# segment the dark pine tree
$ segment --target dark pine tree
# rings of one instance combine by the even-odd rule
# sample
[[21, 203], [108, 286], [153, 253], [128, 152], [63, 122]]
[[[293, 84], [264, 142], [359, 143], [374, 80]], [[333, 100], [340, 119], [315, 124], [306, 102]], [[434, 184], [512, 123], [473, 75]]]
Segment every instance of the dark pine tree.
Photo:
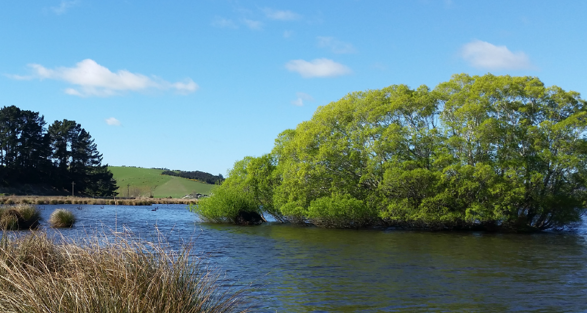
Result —
[[63, 188], [71, 191], [72, 183], [75, 183], [74, 190], [77, 193], [83, 193], [94, 196], [109, 196], [114, 195], [117, 188], [116, 183], [112, 178], [112, 174], [108, 171], [107, 166], [101, 164], [102, 160], [102, 155], [97, 151], [97, 146], [89, 133], [74, 121], [65, 120], [61, 121], [55, 121], [49, 128], [49, 133], [51, 145], [53, 149], [53, 158], [55, 167], [58, 172], [59, 181], [55, 182]]

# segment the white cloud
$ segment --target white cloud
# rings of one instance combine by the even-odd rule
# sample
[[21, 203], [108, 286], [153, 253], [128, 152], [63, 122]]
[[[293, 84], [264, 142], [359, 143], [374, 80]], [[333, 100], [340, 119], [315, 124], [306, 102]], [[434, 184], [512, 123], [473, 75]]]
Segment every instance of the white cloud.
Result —
[[294, 33], [293, 31], [284, 31], [283, 33], [283, 37], [286, 38], [290, 38]]
[[237, 24], [233, 21], [232, 20], [220, 17], [215, 17], [215, 19], [211, 22], [212, 26], [220, 28], [231, 28], [235, 29], [238, 28]]
[[292, 104], [298, 106], [302, 106], [304, 105], [304, 101], [314, 101], [314, 99], [311, 95], [301, 92], [299, 92], [295, 94], [297, 96], [296, 100], [291, 101]]
[[241, 20], [247, 27], [253, 30], [261, 30], [263, 25], [263, 23], [259, 21], [251, 20], [245, 18]]
[[496, 46], [490, 43], [478, 40], [475, 40], [464, 45], [461, 50], [461, 56], [472, 66], [478, 68], [494, 70], [503, 69], [530, 69], [534, 67], [525, 53], [521, 52], [512, 52], [505, 46]]
[[321, 36], [317, 37], [318, 42], [318, 46], [321, 48], [327, 48], [331, 50], [333, 52], [339, 54], [349, 53], [353, 53], [357, 51], [356, 50], [352, 44], [344, 42], [338, 40], [333, 37], [319, 37]]
[[298, 14], [288, 10], [276, 10], [268, 8], [264, 8], [263, 11], [268, 19], [279, 20], [284, 21], [300, 19], [298, 18], [302, 17]]
[[70, 1], [62, 0], [59, 6], [55, 7], [51, 7], [51, 9], [55, 14], [60, 15], [66, 13], [68, 9], [78, 4], [79, 1], [78, 0], [74, 0]]
[[105, 119], [105, 120], [108, 125], [115, 126], [121, 126], [121, 122], [117, 119], [113, 117], [112, 117]]
[[286, 63], [285, 67], [290, 71], [299, 73], [302, 77], [306, 78], [315, 77], [331, 77], [344, 75], [352, 73], [351, 69], [344, 65], [325, 58], [320, 59], [316, 59], [309, 62], [304, 60], [293, 60]]
[[78, 63], [73, 68], [61, 67], [54, 69], [50, 69], [38, 64], [29, 64], [29, 68], [34, 72], [31, 76], [27, 76], [11, 75], [12, 78], [21, 80], [26, 79], [51, 79], [64, 81], [79, 87], [65, 89], [66, 94], [84, 97], [95, 96], [99, 96], [104, 97], [116, 95], [122, 92], [129, 91], [143, 91], [151, 89], [168, 90], [172, 90], [184, 94], [194, 92], [200, 87], [189, 78], [181, 82], [171, 83], [156, 77], [151, 78], [141, 74], [132, 73], [126, 70], [120, 70], [115, 73], [103, 66], [90, 59], [86, 59]]

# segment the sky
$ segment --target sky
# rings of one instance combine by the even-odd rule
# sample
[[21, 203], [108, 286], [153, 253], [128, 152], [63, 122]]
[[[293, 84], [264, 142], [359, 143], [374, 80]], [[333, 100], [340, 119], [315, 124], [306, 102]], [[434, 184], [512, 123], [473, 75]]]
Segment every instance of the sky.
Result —
[[27, 1], [1, 0], [0, 5], [0, 106], [14, 106], [41, 113], [48, 124], [65, 119], [74, 120], [90, 133], [107, 164], [199, 171], [225, 175], [235, 162], [246, 156], [259, 156], [270, 152], [279, 133], [309, 119], [318, 107], [340, 99], [350, 92], [383, 88], [395, 84], [405, 84], [414, 89], [423, 84], [433, 88], [458, 73], [533, 76], [540, 78], [547, 86], [554, 85], [586, 95], [587, 45], [587, 1], [463, 1], [459, 0], [369, 1], [344, 0], [328, 1], [241, 1], [59, 0]]

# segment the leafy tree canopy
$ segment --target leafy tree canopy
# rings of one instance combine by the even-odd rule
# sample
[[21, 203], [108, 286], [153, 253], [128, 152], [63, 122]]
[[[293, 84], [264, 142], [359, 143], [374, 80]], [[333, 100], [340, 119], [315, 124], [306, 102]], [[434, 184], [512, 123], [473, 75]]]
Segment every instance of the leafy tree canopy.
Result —
[[351, 93], [340, 100], [318, 108], [312, 119], [280, 134], [271, 153], [257, 158], [248, 157], [236, 163], [227, 180], [219, 187], [212, 198], [221, 198], [225, 189], [236, 190], [256, 201], [256, 207], [282, 221], [309, 223], [324, 227], [359, 227], [379, 225], [441, 229], [480, 229], [525, 231], [564, 227], [580, 220], [586, 208], [587, 192], [585, 188], [587, 153], [587, 142], [585, 138], [587, 106], [578, 93], [554, 86], [546, 87], [538, 78], [485, 75], [476, 77], [460, 73], [433, 89], [423, 86], [413, 90], [404, 85], [393, 85], [383, 89]]

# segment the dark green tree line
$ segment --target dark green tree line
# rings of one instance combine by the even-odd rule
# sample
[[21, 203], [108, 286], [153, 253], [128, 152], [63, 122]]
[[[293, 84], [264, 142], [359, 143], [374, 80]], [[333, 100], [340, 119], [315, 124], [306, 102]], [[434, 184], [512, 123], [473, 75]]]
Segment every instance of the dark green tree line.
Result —
[[60, 190], [71, 190], [73, 181], [77, 193], [95, 196], [111, 196], [117, 188], [106, 165], [102, 165], [102, 155], [98, 152], [97, 147], [89, 133], [74, 121], [65, 120], [61, 121], [56, 121], [47, 128], [43, 117], [39, 113], [20, 109], [14, 106], [0, 108], [0, 165], [1, 183], [8, 186], [17, 183], [43, 183], [48, 184]]
[[[245, 163], [239, 162], [219, 189], [234, 190], [233, 195], [253, 200], [256, 204], [247, 208], [276, 216], [278, 220], [313, 224], [324, 227], [358, 227], [381, 225], [438, 229], [538, 230], [563, 227], [580, 220], [587, 207], [587, 192], [585, 185], [587, 174], [587, 104], [578, 93], [564, 90], [556, 86], [546, 87], [538, 78], [485, 75], [471, 76], [462, 73], [433, 89], [423, 86], [413, 90], [404, 85], [394, 85], [383, 89], [352, 93], [340, 100], [319, 108], [310, 120], [280, 134], [271, 154], [257, 158], [247, 158]], [[195, 210], [205, 218], [206, 214], [226, 215], [214, 196], [203, 201]]]

